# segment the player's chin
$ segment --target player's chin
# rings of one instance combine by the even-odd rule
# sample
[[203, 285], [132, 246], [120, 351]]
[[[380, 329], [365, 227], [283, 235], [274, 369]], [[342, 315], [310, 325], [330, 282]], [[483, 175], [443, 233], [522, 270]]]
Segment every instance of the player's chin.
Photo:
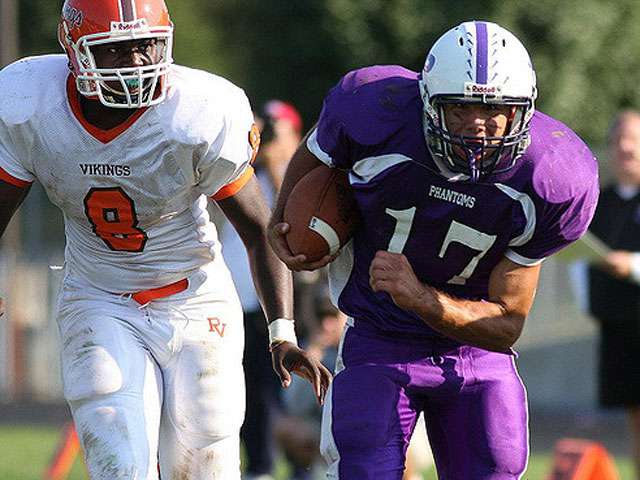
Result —
[[125, 94], [124, 95], [122, 84], [118, 81], [108, 81], [103, 83], [106, 85], [107, 89], [114, 94], [124, 96]]
[[[123, 90], [123, 86], [120, 82], [114, 81], [110, 81], [108, 82], [104, 82], [110, 92], [114, 95], [120, 98], [127, 98], [127, 93]], [[131, 97], [136, 97], [143, 92], [143, 88], [140, 87], [140, 85], [135, 85], [131, 83], [127, 82], [126, 89], [128, 93]], [[145, 87], [147, 86], [145, 82]]]
[[[470, 141], [466, 144], [471, 149], [478, 152], [474, 155], [476, 160], [478, 161], [490, 158], [496, 153], [500, 146], [498, 141], [494, 141], [490, 143], [486, 143], [482, 141], [475, 142]], [[462, 147], [458, 146], [454, 146], [453, 149], [454, 154], [459, 158], [465, 161], [468, 157], [465, 151]]]

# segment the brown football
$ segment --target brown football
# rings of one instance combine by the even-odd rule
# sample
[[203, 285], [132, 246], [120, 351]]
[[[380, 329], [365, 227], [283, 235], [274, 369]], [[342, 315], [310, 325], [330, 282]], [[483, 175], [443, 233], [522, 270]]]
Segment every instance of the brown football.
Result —
[[285, 237], [292, 253], [306, 255], [308, 261], [316, 261], [328, 254], [335, 253], [350, 240], [359, 222], [360, 217], [348, 178], [347, 172], [333, 168], [319, 166], [309, 172], [299, 180], [292, 190], [285, 205], [283, 220], [290, 224], [290, 230]]

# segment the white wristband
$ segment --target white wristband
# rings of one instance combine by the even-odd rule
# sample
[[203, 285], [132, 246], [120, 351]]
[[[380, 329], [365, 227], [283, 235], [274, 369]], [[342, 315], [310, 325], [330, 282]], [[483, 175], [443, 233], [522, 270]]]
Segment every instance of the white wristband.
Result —
[[640, 253], [635, 252], [631, 254], [630, 275], [630, 280], [635, 283], [640, 284]]
[[297, 345], [297, 338], [295, 332], [294, 319], [279, 318], [268, 324], [269, 340], [270, 347], [271, 346], [287, 341]]

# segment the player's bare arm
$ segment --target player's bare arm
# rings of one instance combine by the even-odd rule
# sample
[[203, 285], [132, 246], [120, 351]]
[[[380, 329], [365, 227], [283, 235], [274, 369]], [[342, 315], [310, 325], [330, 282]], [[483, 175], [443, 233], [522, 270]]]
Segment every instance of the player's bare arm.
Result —
[[319, 269], [328, 264], [334, 258], [327, 256], [315, 262], [308, 262], [304, 255], [294, 255], [288, 247], [285, 237], [290, 228], [288, 224], [282, 221], [284, 208], [287, 198], [298, 181], [307, 173], [317, 167], [329, 168], [307, 149], [305, 137], [289, 163], [279, 195], [269, 225], [269, 241], [276, 254], [290, 269], [295, 271]]
[[[255, 286], [266, 316], [270, 323], [278, 319], [293, 319], [293, 284], [291, 274], [268, 245], [266, 235], [267, 224], [266, 220], [269, 216], [269, 209], [257, 181], [254, 176], [238, 193], [224, 200], [220, 200], [218, 204], [238, 233], [246, 247]], [[311, 382], [319, 402], [322, 401], [332, 376], [323, 365], [309, 356], [294, 343], [285, 341], [271, 345], [274, 369], [278, 375], [283, 386], [287, 387], [291, 381], [290, 372], [296, 373]]]
[[13, 215], [17, 209], [19, 207], [30, 190], [30, 186], [24, 187], [18, 187], [4, 181], [0, 181], [0, 237], [1, 237]]
[[240, 236], [247, 250], [254, 282], [263, 307], [269, 319], [282, 318], [293, 318], [293, 306], [290, 300], [293, 288], [291, 274], [270, 250], [265, 240], [266, 220], [269, 216], [269, 208], [257, 181], [254, 176], [237, 194], [217, 202]]
[[458, 299], [423, 283], [417, 278], [407, 258], [401, 254], [379, 251], [372, 262], [370, 269], [370, 285], [375, 292], [383, 291], [389, 293], [396, 304], [403, 309], [415, 312], [431, 327], [444, 335], [463, 343], [474, 345], [489, 350], [503, 352], [508, 350], [520, 336], [527, 315], [533, 303], [541, 265], [529, 266], [522, 266], [505, 258], [495, 266], [491, 274], [489, 284], [489, 299], [485, 301], [477, 301]]
[[[16, 210], [20, 206], [30, 189], [30, 186], [24, 187], [18, 187], [3, 181], [0, 181], [0, 238], [1, 238], [8, 224]], [[2, 298], [0, 298], [0, 317], [4, 316], [4, 302]]]

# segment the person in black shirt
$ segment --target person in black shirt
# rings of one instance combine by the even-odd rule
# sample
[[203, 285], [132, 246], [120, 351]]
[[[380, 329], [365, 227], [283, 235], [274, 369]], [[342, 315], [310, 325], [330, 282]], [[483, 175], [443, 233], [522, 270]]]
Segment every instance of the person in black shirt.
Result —
[[600, 405], [607, 407], [622, 407], [628, 411], [633, 439], [633, 451], [638, 477], [640, 479], [640, 112], [625, 111], [616, 116], [609, 134], [610, 160], [615, 181], [601, 192], [600, 200], [590, 230], [612, 249], [603, 262], [590, 268], [590, 309], [601, 328], [599, 382]]

